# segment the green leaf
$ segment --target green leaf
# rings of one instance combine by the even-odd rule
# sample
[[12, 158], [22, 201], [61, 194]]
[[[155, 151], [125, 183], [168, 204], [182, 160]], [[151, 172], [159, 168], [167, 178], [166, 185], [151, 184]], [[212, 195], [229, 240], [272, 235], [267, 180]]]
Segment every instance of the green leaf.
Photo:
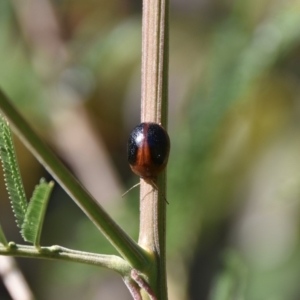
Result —
[[28, 207], [22, 227], [21, 233], [25, 241], [33, 243], [37, 247], [39, 247], [41, 232], [46, 210], [48, 202], [52, 189], [54, 185], [54, 182], [47, 183], [44, 179], [41, 179], [40, 183], [36, 186], [31, 199], [29, 203]]
[[17, 160], [11, 133], [8, 123], [4, 117], [0, 116], [0, 157], [2, 164], [6, 186], [12, 206], [13, 211], [15, 215], [18, 228], [22, 226], [27, 208], [27, 202], [25, 193]]
[[1, 243], [5, 246], [9, 245], [8, 244], [6, 238], [2, 229], [1, 224], [0, 227], [0, 243]]

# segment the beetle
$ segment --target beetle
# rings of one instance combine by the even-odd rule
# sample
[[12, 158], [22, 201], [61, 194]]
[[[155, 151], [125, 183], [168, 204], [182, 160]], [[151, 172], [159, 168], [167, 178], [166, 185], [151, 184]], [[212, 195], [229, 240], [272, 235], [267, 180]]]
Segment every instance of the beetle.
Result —
[[[167, 164], [170, 150], [170, 139], [167, 132], [160, 124], [152, 122], [143, 122], [136, 126], [132, 131], [129, 137], [127, 145], [127, 154], [128, 162], [132, 171], [139, 176], [145, 181], [153, 186], [157, 191], [158, 188], [154, 181], [157, 177], [165, 168]], [[126, 192], [123, 196], [128, 192], [139, 184], [138, 183]]]

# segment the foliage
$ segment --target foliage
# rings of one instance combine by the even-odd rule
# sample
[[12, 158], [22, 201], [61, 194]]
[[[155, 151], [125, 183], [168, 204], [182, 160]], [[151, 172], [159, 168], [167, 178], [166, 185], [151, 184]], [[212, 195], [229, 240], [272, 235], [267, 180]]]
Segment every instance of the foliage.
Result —
[[0, 228], [0, 241], [4, 246], [8, 246], [6, 245], [8, 244], [6, 238], [4, 234], [1, 225]]
[[48, 201], [54, 184], [53, 182], [48, 183], [43, 179], [41, 179], [40, 183], [36, 186], [31, 199], [28, 206], [22, 226], [22, 235], [25, 241], [33, 243], [35, 246], [39, 247], [42, 226], [47, 206]]
[[[25, 241], [31, 242], [37, 247], [39, 247], [40, 236], [48, 200], [50, 196], [53, 186], [53, 182], [47, 183], [42, 179], [35, 189], [29, 204], [27, 206], [27, 202], [15, 151], [11, 132], [7, 121], [0, 115], [0, 157], [2, 164], [6, 185], [6, 187], [10, 197], [13, 212], [14, 212], [17, 224], [21, 229], [21, 233]], [[4, 235], [2, 234], [2, 239], [4, 246], [7, 242], [5, 243]]]
[[27, 209], [27, 202], [23, 185], [15, 153], [13, 144], [12, 137], [8, 124], [3, 117], [1, 117], [0, 126], [0, 155], [5, 178], [6, 186], [7, 190], [9, 194], [12, 206], [16, 219], [18, 227], [22, 227]]

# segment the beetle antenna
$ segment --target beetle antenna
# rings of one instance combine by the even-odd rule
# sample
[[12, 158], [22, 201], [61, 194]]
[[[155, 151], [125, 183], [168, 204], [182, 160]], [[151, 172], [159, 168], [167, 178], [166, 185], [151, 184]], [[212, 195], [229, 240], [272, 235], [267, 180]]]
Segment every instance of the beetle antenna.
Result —
[[[154, 181], [154, 179], [153, 181], [151, 178], [150, 183], [154, 189], [155, 189], [159, 192], [160, 192], [158, 188], [158, 187]], [[161, 195], [164, 199], [167, 204], [169, 204], [169, 203], [163, 193], [161, 193]]]
[[122, 198], [130, 191], [139, 185], [140, 185], [140, 182], [136, 184], [126, 191], [122, 196]]
[[[159, 192], [160, 192], [157, 185], [156, 184], [153, 180], [151, 180], [147, 182], [151, 184], [150, 185]], [[140, 185], [140, 182], [136, 184], [126, 191], [122, 196], [122, 198], [129, 192], [136, 187]], [[161, 196], [163, 197], [167, 204], [169, 204], [169, 203], [164, 195], [161, 192]]]

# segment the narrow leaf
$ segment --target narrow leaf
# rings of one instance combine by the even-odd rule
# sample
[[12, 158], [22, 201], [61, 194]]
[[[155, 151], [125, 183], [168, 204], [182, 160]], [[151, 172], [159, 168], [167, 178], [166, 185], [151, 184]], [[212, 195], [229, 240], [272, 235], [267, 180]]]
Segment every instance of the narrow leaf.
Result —
[[0, 227], [0, 243], [4, 245], [5, 246], [9, 245], [8, 244], [6, 238], [2, 229], [1, 224]]
[[54, 182], [47, 183], [44, 179], [41, 179], [40, 183], [36, 186], [31, 199], [29, 203], [28, 207], [22, 227], [21, 233], [25, 241], [33, 243], [38, 248], [40, 244], [40, 237], [46, 210], [48, 202], [52, 189], [54, 185]]
[[12, 208], [16, 218], [17, 225], [21, 228], [25, 215], [27, 208], [27, 202], [19, 168], [17, 160], [11, 133], [8, 123], [1, 115], [0, 118], [0, 157], [2, 164], [6, 186], [11, 202]]

